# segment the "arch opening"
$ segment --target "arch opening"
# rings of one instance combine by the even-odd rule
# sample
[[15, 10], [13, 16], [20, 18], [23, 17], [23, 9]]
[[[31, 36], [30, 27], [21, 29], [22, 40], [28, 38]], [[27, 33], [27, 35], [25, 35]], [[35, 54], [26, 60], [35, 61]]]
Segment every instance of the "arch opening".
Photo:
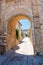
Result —
[[[17, 25], [18, 25], [18, 22], [19, 22], [19, 25], [23, 26], [20, 23], [19, 21], [23, 20], [24, 19], [26, 22], [27, 20], [30, 21], [30, 24], [32, 24], [31, 20], [26, 16], [25, 15], [18, 15], [11, 18], [8, 23], [8, 26], [7, 26], [7, 43], [9, 48], [8, 48], [8, 51], [9, 49], [16, 47], [21, 39], [21, 38], [24, 38], [24, 36], [21, 35], [21, 33], [20, 33], [21, 31], [19, 32], [20, 33], [20, 35], [18, 39], [17, 38], [16, 35], [18, 35], [17, 30], [18, 27], [16, 28]], [[32, 41], [32, 26], [30, 26], [30, 28], [29, 28], [29, 35], [31, 35], [29, 36], [30, 38], [29, 38], [33, 46], [33, 41]], [[27, 34], [24, 35], [28, 36]], [[29, 43], [29, 41], [28, 42]], [[20, 27], [20, 26], [19, 26]], [[23, 31], [23, 30], [22, 30]], [[34, 49], [33, 49], [34, 50]]]

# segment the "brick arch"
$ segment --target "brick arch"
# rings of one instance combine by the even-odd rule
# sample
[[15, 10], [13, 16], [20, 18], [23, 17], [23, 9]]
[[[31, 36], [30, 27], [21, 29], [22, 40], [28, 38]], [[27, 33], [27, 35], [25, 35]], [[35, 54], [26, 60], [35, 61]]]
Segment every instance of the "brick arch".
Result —
[[[9, 48], [7, 49], [10, 49], [17, 45], [16, 40], [16, 25], [19, 20], [24, 19], [30, 20], [31, 23], [31, 19], [27, 16], [23, 15], [17, 15], [12, 17], [8, 20], [7, 31], [7, 41]], [[30, 29], [31, 33], [30, 36], [31, 34], [31, 41], [32, 39], [32, 28]]]

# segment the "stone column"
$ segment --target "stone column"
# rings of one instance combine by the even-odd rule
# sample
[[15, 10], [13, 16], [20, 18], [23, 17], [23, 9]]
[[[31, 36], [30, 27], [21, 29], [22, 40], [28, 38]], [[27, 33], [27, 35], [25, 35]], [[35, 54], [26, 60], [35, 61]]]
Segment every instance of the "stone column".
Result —
[[33, 20], [34, 25], [34, 29], [35, 41], [34, 50], [35, 48], [34, 52], [35, 50], [35, 54], [40, 52], [40, 46], [42, 42], [41, 31], [40, 21], [39, 16], [39, 0], [31, 0], [32, 8]]

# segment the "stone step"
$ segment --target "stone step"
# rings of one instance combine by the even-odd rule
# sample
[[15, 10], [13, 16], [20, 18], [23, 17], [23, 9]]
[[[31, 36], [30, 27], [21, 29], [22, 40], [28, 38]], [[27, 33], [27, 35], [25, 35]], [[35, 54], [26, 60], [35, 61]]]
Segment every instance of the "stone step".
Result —
[[4, 40], [5, 43], [6, 41], [6, 39], [2, 39]]
[[5, 38], [7, 36], [4, 35], [2, 36], [0, 36], [0, 38]]
[[3, 41], [1, 40], [0, 40], [1, 43]]
[[6, 42], [6, 39], [1, 38], [0, 41], [1, 43], [2, 41]]
[[6, 43], [1, 43], [0, 45], [2, 46], [6, 46]]
[[0, 39], [0, 45], [2, 43], [6, 43], [6, 40], [2, 39]]
[[1, 35], [0, 38], [0, 44], [1, 46], [5, 46], [6, 44], [6, 38], [5, 40], [6, 36], [7, 35]]
[[1, 34], [0, 39], [5, 40], [6, 36], [7, 35], [2, 35]]

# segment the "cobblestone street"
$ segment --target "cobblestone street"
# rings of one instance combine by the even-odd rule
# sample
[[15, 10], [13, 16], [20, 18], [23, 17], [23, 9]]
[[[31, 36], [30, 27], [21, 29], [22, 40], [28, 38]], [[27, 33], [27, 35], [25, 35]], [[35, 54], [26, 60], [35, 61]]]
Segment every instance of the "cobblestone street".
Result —
[[1, 57], [1, 54], [0, 57], [0, 65], [43, 65], [43, 56], [35, 56], [34, 53], [33, 47], [31, 41], [30, 43], [30, 39], [26, 37], [26, 39], [25, 37], [17, 47], [18, 48], [14, 49], [6, 55]]

